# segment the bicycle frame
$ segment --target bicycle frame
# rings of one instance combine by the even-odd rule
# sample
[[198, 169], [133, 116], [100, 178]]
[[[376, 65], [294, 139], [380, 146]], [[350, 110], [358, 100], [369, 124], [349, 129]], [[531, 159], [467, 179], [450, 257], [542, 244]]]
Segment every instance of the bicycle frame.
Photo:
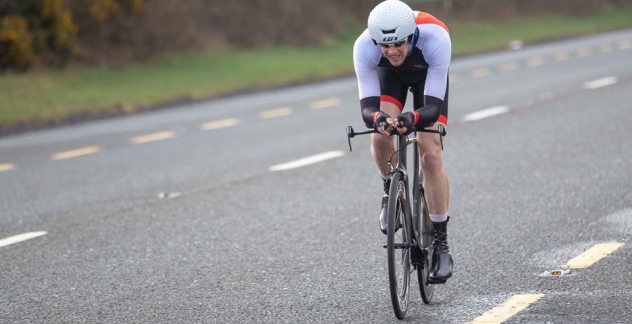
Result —
[[[391, 135], [396, 135], [397, 146], [395, 152], [390, 155], [386, 162], [388, 166], [391, 180], [386, 209], [388, 223], [386, 248], [391, 300], [395, 314], [398, 319], [404, 319], [407, 310], [410, 292], [410, 275], [413, 271], [417, 271], [418, 281], [422, 299], [426, 304], [430, 303], [435, 288], [427, 283], [430, 274], [431, 258], [433, 252], [432, 243], [434, 236], [433, 227], [424, 198], [423, 179], [419, 158], [418, 146], [414, 144], [414, 173], [412, 186], [414, 202], [411, 213], [410, 198], [411, 186], [407, 171], [407, 157], [408, 145], [417, 143], [417, 133], [411, 137], [399, 134], [396, 130], [390, 129]], [[356, 135], [374, 133], [376, 130], [355, 133], [352, 127], [348, 125], [347, 132], [350, 150], [352, 151], [350, 139]], [[421, 129], [415, 131], [422, 132], [439, 133], [442, 148], [443, 148], [442, 137], [445, 133], [444, 127], [440, 124], [438, 130], [431, 130]], [[397, 249], [402, 252], [401, 259], [398, 260]], [[394, 156], [398, 157], [394, 167], [392, 162]], [[401, 241], [395, 236], [399, 229]], [[401, 214], [397, 209], [401, 208]]]
[[[423, 173], [420, 168], [418, 146], [414, 145], [413, 153], [414, 157], [413, 161], [414, 165], [413, 186], [413, 209], [411, 214], [410, 203], [404, 204], [405, 211], [408, 215], [412, 215], [413, 231], [413, 236], [419, 247], [422, 251], [430, 249], [434, 236], [432, 223], [429, 217], [422, 217], [423, 210], [419, 208], [421, 199], [423, 199]], [[407, 146], [417, 142], [416, 134], [412, 137], [402, 135], [393, 130], [391, 134], [396, 136], [396, 150], [387, 161], [390, 169], [390, 174], [399, 172], [408, 184], [409, 182], [407, 164]], [[362, 135], [376, 133], [376, 130], [371, 130], [359, 132], [355, 132], [351, 126], [347, 126], [347, 133], [350, 151], [352, 151], [351, 143], [351, 139], [357, 135]], [[429, 129], [417, 129], [415, 132], [435, 133], [439, 135], [442, 149], [443, 149], [442, 137], [447, 134], [444, 127], [441, 123], [437, 130]], [[405, 198], [408, 203], [410, 200], [410, 189], [408, 185], [405, 189]], [[397, 154], [397, 165], [393, 167], [391, 161], [393, 155]], [[419, 232], [421, 228], [424, 228], [423, 234]], [[427, 208], [425, 201], [422, 208]]]

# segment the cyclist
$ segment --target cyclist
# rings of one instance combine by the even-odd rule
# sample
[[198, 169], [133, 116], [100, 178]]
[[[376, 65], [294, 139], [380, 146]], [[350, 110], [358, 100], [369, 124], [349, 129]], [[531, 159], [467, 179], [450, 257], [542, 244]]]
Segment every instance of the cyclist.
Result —
[[[401, 134], [408, 135], [414, 126], [438, 129], [439, 124], [447, 125], [448, 93], [448, 72], [451, 56], [451, 42], [447, 26], [429, 13], [414, 11], [406, 4], [398, 0], [386, 0], [377, 5], [371, 12], [368, 19], [368, 27], [356, 40], [353, 51], [354, 65], [358, 83], [362, 117], [367, 127], [376, 129], [378, 133], [371, 135], [371, 154], [382, 178], [384, 186], [380, 224], [382, 232], [386, 233], [385, 209], [389, 185], [387, 159], [396, 150], [390, 132], [393, 127]], [[442, 149], [438, 135], [418, 132], [417, 137], [421, 167], [424, 174], [426, 200], [435, 231], [434, 250], [430, 275], [430, 283], [443, 283], [452, 276], [453, 261], [447, 241], [449, 190], [448, 178], [442, 162]], [[402, 112], [408, 90], [413, 94], [414, 111]]]

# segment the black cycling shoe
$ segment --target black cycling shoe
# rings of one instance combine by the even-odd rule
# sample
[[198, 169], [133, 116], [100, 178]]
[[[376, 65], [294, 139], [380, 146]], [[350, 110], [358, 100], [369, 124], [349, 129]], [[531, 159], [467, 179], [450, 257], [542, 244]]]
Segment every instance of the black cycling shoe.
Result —
[[388, 180], [383, 180], [384, 190], [384, 194], [382, 198], [382, 202], [380, 215], [379, 218], [380, 228], [383, 234], [387, 235], [387, 222], [386, 211], [388, 198], [388, 194], [390, 186], [390, 179], [386, 179]]
[[435, 238], [433, 242], [433, 247], [434, 249], [432, 259], [432, 265], [429, 277], [429, 283], [434, 284], [440, 284], [444, 283], [452, 276], [453, 268], [453, 260], [449, 250], [449, 247], [447, 241], [447, 225], [449, 218], [444, 222], [433, 222]]

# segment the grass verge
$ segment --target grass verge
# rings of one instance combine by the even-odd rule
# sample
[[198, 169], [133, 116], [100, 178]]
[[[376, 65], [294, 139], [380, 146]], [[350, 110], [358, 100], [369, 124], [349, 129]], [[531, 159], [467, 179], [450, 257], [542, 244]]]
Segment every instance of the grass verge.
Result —
[[[236, 51], [228, 49], [206, 54], [190, 54], [164, 57], [150, 65], [132, 65], [120, 68], [75, 67], [64, 70], [43, 70], [20, 75], [16, 74], [0, 74], [0, 133], [28, 125], [47, 125], [65, 122], [77, 116], [94, 116], [125, 113], [129, 113], [182, 99], [200, 100], [245, 89], [267, 88], [292, 83], [324, 79], [353, 73], [352, 46], [355, 36], [345, 36], [326, 46], [304, 48], [284, 47], [273, 47], [247, 51]], [[553, 16], [526, 18], [507, 22], [465, 22], [455, 21], [452, 27], [453, 56], [463, 55], [504, 48], [512, 40], [519, 39], [526, 43], [530, 43], [564, 37], [632, 27], [632, 6], [626, 10], [605, 12], [591, 17], [571, 17]]]

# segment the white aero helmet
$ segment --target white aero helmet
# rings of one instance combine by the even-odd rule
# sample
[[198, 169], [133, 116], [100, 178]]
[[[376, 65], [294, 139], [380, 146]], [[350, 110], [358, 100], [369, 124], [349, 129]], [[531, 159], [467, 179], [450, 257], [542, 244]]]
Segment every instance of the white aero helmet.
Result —
[[379, 44], [387, 44], [396, 43], [406, 39], [409, 36], [413, 34], [416, 27], [415, 19], [415, 15], [412, 9], [405, 3], [399, 0], [386, 0], [376, 6], [371, 12], [368, 19], [368, 30], [373, 40]]

